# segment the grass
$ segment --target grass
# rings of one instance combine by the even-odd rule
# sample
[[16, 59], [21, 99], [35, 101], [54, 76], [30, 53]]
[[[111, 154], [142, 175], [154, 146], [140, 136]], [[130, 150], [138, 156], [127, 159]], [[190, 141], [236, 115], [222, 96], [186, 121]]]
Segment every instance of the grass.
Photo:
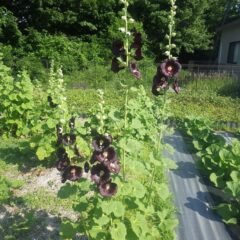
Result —
[[[188, 116], [204, 117], [213, 121], [240, 122], [240, 81], [225, 74], [208, 74], [191, 75], [188, 71], [183, 71], [179, 77], [182, 90], [178, 95], [174, 93], [168, 93], [169, 97], [172, 101], [172, 113], [174, 117], [183, 119]], [[151, 89], [152, 79], [156, 71], [156, 67], [149, 62], [143, 64], [141, 71], [142, 73], [142, 80], [137, 80], [127, 72], [121, 72], [118, 74], [109, 73], [109, 66], [97, 66], [97, 68], [91, 67], [85, 71], [68, 78], [68, 88], [67, 92], [68, 100], [68, 104], [71, 110], [80, 113], [88, 113], [90, 109], [98, 104], [98, 99], [96, 91], [99, 87], [105, 90], [105, 98], [106, 104], [118, 108], [124, 105], [124, 91], [121, 86], [120, 82], [129, 86], [133, 86], [143, 84], [146, 89], [149, 96], [152, 96]], [[129, 98], [134, 98], [134, 96], [130, 96]]]

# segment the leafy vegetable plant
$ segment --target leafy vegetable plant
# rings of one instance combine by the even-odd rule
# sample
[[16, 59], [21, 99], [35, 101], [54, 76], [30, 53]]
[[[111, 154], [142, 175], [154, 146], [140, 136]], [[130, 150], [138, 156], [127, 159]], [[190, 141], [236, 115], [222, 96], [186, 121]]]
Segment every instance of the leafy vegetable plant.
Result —
[[203, 170], [207, 173], [211, 182], [217, 187], [222, 189], [227, 197], [228, 197], [228, 201], [220, 203], [216, 208], [217, 211], [226, 223], [233, 224], [239, 223], [240, 219], [240, 183], [239, 179], [240, 161], [240, 143], [238, 140], [234, 140], [231, 144], [227, 144], [225, 140], [222, 136], [218, 136], [210, 127], [209, 123], [205, 121], [197, 119], [185, 120], [183, 127], [189, 136], [190, 135], [193, 139], [193, 144], [196, 150], [197, 150], [197, 154], [200, 158], [200, 165]]

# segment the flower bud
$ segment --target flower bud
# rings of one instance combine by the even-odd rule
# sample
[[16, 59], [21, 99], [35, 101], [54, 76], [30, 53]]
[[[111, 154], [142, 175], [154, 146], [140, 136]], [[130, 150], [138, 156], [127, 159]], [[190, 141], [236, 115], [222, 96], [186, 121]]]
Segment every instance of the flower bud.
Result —
[[165, 51], [164, 54], [168, 56], [170, 53], [170, 51]]
[[127, 19], [127, 17], [126, 16], [122, 16], [121, 18], [126, 21]]
[[125, 33], [125, 28], [119, 28], [119, 32], [120, 31], [123, 33]]

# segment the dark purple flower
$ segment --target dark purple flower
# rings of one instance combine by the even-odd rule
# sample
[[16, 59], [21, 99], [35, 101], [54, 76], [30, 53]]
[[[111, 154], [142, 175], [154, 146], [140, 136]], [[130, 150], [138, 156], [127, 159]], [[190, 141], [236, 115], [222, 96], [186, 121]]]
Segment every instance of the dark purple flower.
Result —
[[117, 174], [120, 172], [120, 164], [118, 160], [113, 160], [115, 161], [110, 161], [105, 163], [108, 168], [110, 172]]
[[166, 60], [162, 62], [158, 68], [158, 75], [160, 70], [162, 74], [167, 77], [173, 77], [177, 75], [180, 71], [181, 70], [181, 66], [179, 62], [175, 60], [171, 59], [166, 59]]
[[112, 142], [112, 139], [111, 135], [100, 135], [94, 139], [92, 143], [92, 145], [95, 151], [100, 152], [101, 152], [109, 147]]
[[88, 162], [85, 162], [84, 166], [84, 170], [87, 174], [89, 172], [90, 168], [90, 166]]
[[72, 181], [76, 181], [80, 179], [82, 177], [83, 171], [81, 167], [77, 166], [68, 166], [70, 167], [66, 168], [62, 175], [62, 183], [66, 182], [68, 180]]
[[69, 121], [69, 127], [72, 129], [76, 128], [75, 127], [75, 117], [71, 117], [71, 119]]
[[176, 79], [173, 83], [173, 87], [174, 91], [178, 94], [180, 92], [180, 88], [177, 80]]
[[119, 40], [117, 40], [113, 42], [112, 47], [112, 51], [113, 55], [117, 58], [120, 57], [124, 58], [124, 55], [126, 55], [126, 52], [124, 48], [124, 44], [123, 41]]
[[62, 138], [62, 143], [67, 146], [74, 144], [76, 141], [76, 136], [73, 134], [64, 134]]
[[137, 48], [135, 52], [134, 58], [136, 58], [134, 59], [138, 61], [142, 59], [143, 59], [141, 48]]
[[62, 127], [58, 124], [56, 125], [57, 137], [57, 143], [59, 146], [62, 142], [63, 133], [62, 135], [63, 130]]
[[55, 103], [54, 104], [52, 97], [50, 96], [48, 96], [47, 99], [50, 107], [53, 108], [55, 108], [59, 105]]
[[138, 79], [142, 78], [141, 77], [141, 74], [138, 68], [137, 69], [137, 64], [136, 63], [132, 63], [131, 62], [130, 67], [131, 72], [133, 75], [134, 76]]
[[116, 73], [125, 68], [123, 67], [125, 66], [122, 66], [118, 59], [115, 57], [112, 59], [111, 70], [115, 73]]
[[96, 162], [94, 161], [96, 160], [103, 163], [106, 162], [112, 161], [116, 159], [116, 153], [114, 149], [115, 148], [110, 147], [105, 149], [101, 152], [94, 151], [92, 159], [92, 161]]
[[153, 79], [152, 89], [152, 93], [156, 96], [164, 94], [164, 93], [166, 90], [168, 86], [168, 83], [165, 76], [162, 75], [162, 76], [155, 75]]
[[137, 61], [142, 59], [143, 58], [141, 49], [142, 45], [142, 36], [140, 32], [136, 32], [138, 31], [134, 28], [131, 32], [132, 32], [134, 39], [133, 38], [133, 43], [131, 45], [131, 49], [135, 49], [135, 53], [134, 57]]
[[98, 184], [104, 183], [108, 181], [110, 177], [110, 173], [107, 167], [102, 164], [97, 164], [93, 166], [91, 170], [91, 176], [92, 182], [93, 180], [96, 184], [100, 185]]
[[57, 161], [56, 166], [57, 170], [62, 171], [63, 171], [68, 167], [70, 166], [70, 162], [69, 158], [63, 158], [65, 159], [61, 159]]
[[57, 156], [59, 160], [67, 160], [68, 159], [69, 160], [68, 154], [67, 154], [66, 150], [62, 147], [60, 148], [58, 148], [57, 152]]
[[112, 183], [110, 179], [108, 182], [100, 184], [99, 189], [101, 195], [105, 197], [109, 197], [114, 196], [117, 192], [117, 185], [116, 183]]

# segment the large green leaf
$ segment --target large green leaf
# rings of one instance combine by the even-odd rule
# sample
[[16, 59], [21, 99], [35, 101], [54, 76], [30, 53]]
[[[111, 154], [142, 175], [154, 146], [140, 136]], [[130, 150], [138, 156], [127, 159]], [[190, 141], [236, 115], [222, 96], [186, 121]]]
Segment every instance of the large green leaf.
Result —
[[112, 239], [113, 240], [124, 240], [126, 239], [126, 235], [127, 233], [125, 225], [121, 222], [119, 221], [115, 221], [113, 226], [111, 227], [110, 231]]

